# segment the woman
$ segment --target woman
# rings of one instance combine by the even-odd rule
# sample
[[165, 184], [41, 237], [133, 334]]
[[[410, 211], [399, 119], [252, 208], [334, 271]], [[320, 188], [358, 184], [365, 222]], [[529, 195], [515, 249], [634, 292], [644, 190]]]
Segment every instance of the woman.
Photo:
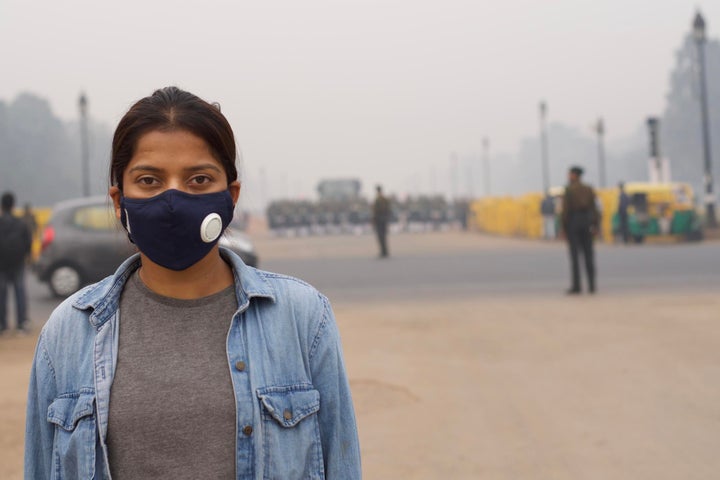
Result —
[[31, 376], [27, 417], [25, 478], [200, 479], [351, 479], [360, 478], [359, 447], [352, 403], [336, 324], [327, 299], [307, 284], [295, 279], [246, 267], [236, 254], [218, 247], [218, 238], [231, 219], [240, 191], [235, 164], [236, 150], [232, 129], [218, 109], [189, 93], [170, 86], [138, 101], [121, 120], [113, 138], [110, 193], [117, 217], [140, 252], [123, 263], [115, 274], [74, 294], [56, 309], [40, 334]]

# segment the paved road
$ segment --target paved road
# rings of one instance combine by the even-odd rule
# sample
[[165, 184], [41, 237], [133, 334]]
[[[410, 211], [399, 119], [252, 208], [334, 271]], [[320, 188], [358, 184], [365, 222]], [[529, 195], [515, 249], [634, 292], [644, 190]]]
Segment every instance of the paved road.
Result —
[[[329, 260], [307, 259], [294, 260], [288, 259], [268, 260], [263, 264], [263, 268], [297, 276], [313, 284], [332, 298], [357, 300], [394, 298], [403, 299], [432, 294], [447, 296], [514, 294], [561, 294], [569, 285], [569, 264], [565, 247], [560, 244], [551, 246], [538, 244], [519, 249], [512, 245], [502, 249], [490, 249], [473, 252], [397, 256], [385, 261], [369, 258], [342, 258]], [[693, 289], [716, 288], [720, 286], [720, 243], [618, 247], [598, 247], [597, 256], [600, 292], [641, 291], [660, 289]]]
[[[568, 261], [565, 246], [560, 243], [550, 245], [543, 243], [489, 240], [490, 246], [479, 243], [477, 248], [454, 248], [453, 243], [460, 238], [457, 234], [447, 234], [447, 248], [443, 251], [408, 248], [421, 237], [407, 234], [392, 237], [396, 254], [388, 260], [377, 260], [372, 254], [323, 257], [310, 255], [300, 259], [285, 255], [263, 258], [261, 268], [288, 274], [304, 279], [328, 295], [332, 301], [411, 300], [419, 296], [440, 295], [446, 298], [491, 295], [560, 295], [568, 286]], [[597, 253], [600, 293], [634, 292], [671, 289], [702, 290], [720, 288], [720, 242], [707, 242], [702, 244], [622, 246], [599, 246]], [[32, 321], [39, 326], [59, 302], [50, 295], [46, 286], [38, 283], [32, 275], [27, 275]], [[283, 239], [291, 249], [293, 245], [306, 245], [318, 242], [355, 243], [368, 246], [368, 253], [374, 248], [373, 239], [368, 236], [359, 238], [338, 236], [333, 239]], [[267, 239], [258, 241], [261, 258], [265, 247], [272, 246]]]

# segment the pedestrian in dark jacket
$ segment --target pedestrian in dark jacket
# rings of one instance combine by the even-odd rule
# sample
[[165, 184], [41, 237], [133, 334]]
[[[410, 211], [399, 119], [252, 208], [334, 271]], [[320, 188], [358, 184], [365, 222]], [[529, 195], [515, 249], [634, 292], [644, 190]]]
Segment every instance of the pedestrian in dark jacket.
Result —
[[25, 262], [30, 253], [32, 240], [31, 234], [25, 223], [19, 218], [13, 217], [12, 212], [15, 202], [14, 195], [10, 192], [6, 192], [2, 195], [1, 204], [0, 227], [0, 335], [8, 330], [7, 313], [8, 288], [12, 286], [15, 294], [15, 303], [17, 318], [17, 330], [24, 333], [27, 329], [27, 304], [24, 279]]
[[389, 256], [387, 245], [387, 230], [391, 214], [390, 201], [382, 194], [382, 188], [379, 184], [376, 188], [376, 198], [373, 205], [373, 216], [372, 221], [377, 236], [380, 249], [379, 258], [385, 258]]
[[599, 218], [594, 189], [580, 181], [583, 169], [579, 167], [572, 167], [569, 172], [569, 183], [566, 188], [563, 199], [562, 216], [562, 224], [568, 244], [571, 261], [571, 286], [567, 294], [581, 294], [581, 284], [579, 268], [579, 254], [582, 253], [585, 261], [589, 292], [594, 293], [596, 289], [596, 280], [593, 245], [593, 238], [598, 230]]

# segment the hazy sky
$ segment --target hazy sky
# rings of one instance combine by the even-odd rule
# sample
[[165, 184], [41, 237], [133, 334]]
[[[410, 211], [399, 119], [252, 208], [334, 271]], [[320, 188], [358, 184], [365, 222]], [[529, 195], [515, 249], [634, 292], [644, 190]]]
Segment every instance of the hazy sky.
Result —
[[492, 151], [514, 152], [520, 139], [538, 131], [538, 101], [547, 100], [550, 119], [588, 130], [599, 115], [603, 115], [610, 140], [631, 134], [649, 114], [662, 112], [675, 52], [689, 28], [697, 6], [705, 13], [710, 36], [720, 35], [720, 0], [697, 2], [674, 0], [394, 0], [293, 0], [233, 1], [125, 0], [121, 2], [0, 0], [0, 49], [2, 64], [0, 99], [10, 100], [22, 90], [48, 97], [55, 112], [64, 119], [76, 118], [78, 92], [87, 91], [91, 115], [113, 127], [132, 102], [161, 86], [175, 84], [211, 101], [218, 101], [233, 126], [243, 154], [248, 189], [257, 195], [261, 168], [265, 170], [269, 195], [311, 193], [319, 177], [361, 176], [367, 192], [375, 182], [384, 182], [389, 190], [426, 189], [449, 163], [450, 151], [464, 156], [480, 150], [482, 136], [489, 136]]

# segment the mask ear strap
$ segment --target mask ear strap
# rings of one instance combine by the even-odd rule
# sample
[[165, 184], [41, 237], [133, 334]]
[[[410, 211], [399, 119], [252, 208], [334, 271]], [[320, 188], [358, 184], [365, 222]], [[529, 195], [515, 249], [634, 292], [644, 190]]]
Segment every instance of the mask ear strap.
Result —
[[121, 200], [125, 197], [121, 197], [120, 206], [121, 216], [120, 220], [123, 227], [127, 232], [128, 238], [131, 243], [135, 243], [132, 238], [128, 212], [124, 205], [124, 202]]

